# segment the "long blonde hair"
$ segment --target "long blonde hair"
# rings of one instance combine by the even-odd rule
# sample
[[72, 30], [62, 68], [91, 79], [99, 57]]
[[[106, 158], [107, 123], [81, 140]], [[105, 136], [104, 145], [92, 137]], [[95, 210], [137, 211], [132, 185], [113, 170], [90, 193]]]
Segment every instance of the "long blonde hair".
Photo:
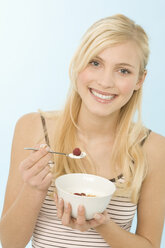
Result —
[[[132, 20], [123, 15], [120, 14], [102, 19], [93, 24], [87, 31], [83, 37], [81, 42], [71, 62], [69, 70], [71, 85], [64, 109], [60, 112], [56, 122], [56, 129], [53, 148], [57, 151], [69, 153], [76, 145], [76, 133], [78, 128], [77, 123], [78, 116], [81, 104], [81, 99], [77, 91], [76, 86], [77, 76], [88, 64], [90, 60], [104, 49], [113, 45], [122, 43], [130, 40], [135, 42], [140, 49], [141, 60], [139, 72], [139, 77], [141, 77], [146, 69], [149, 53], [148, 38], [144, 30]], [[111, 166], [120, 168], [122, 170], [124, 177], [124, 181], [122, 184], [117, 181], [117, 189], [116, 194], [131, 196], [132, 202], [136, 203], [138, 200], [140, 188], [146, 174], [147, 166], [145, 155], [141, 146], [141, 142], [147, 135], [147, 129], [143, 127], [141, 119], [141, 109], [142, 87], [140, 89], [134, 92], [131, 98], [120, 111], [117, 127], [117, 134], [113, 148]], [[54, 178], [66, 173], [86, 172], [81, 160], [72, 160], [63, 156], [54, 156], [55, 163], [56, 165], [53, 170]], [[136, 121], [133, 119], [136, 113]], [[89, 163], [88, 158], [84, 159]]]

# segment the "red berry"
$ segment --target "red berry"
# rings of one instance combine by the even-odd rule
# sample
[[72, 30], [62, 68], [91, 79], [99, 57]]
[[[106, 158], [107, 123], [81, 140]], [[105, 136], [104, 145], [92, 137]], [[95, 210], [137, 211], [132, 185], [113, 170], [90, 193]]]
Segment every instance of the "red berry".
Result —
[[79, 148], [75, 148], [73, 151], [73, 155], [78, 156], [81, 154], [81, 150]]
[[85, 193], [81, 193], [81, 196], [86, 196], [86, 194]]

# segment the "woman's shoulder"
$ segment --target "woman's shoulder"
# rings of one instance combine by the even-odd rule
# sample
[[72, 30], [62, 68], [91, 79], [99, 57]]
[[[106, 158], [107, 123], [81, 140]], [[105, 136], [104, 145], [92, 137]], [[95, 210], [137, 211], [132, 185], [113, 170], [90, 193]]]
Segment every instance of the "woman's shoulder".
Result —
[[150, 132], [147, 139], [145, 143], [146, 148], [150, 149], [159, 150], [161, 151], [165, 146], [165, 138], [164, 136], [153, 131], [150, 131]]
[[42, 115], [44, 119], [46, 124], [47, 129], [51, 131], [53, 124], [57, 118], [59, 111], [48, 111], [43, 112], [39, 111], [40, 112], [35, 112], [27, 113], [21, 116], [17, 121], [15, 128], [15, 135], [20, 138], [21, 137], [24, 139], [31, 139], [32, 142], [36, 142], [44, 137], [43, 132], [43, 126], [41, 118]]
[[45, 121], [49, 122], [50, 121], [55, 121], [53, 120], [57, 119], [58, 115], [59, 115], [59, 111], [48, 111], [42, 112], [44, 111], [38, 111], [40, 112], [35, 112], [27, 113], [21, 116], [18, 120], [16, 124], [16, 127], [25, 127], [26, 125], [26, 128], [29, 127], [29, 129], [36, 127], [42, 126], [41, 125], [41, 115], [45, 120]]
[[33, 122], [35, 122], [39, 120], [39, 113], [37, 112], [30, 112], [32, 113], [28, 113], [24, 114], [20, 117], [19, 118], [17, 121], [16, 126], [20, 125], [21, 124], [22, 125], [23, 124], [27, 125], [26, 124], [32, 121]]
[[33, 113], [27, 113], [21, 116], [17, 121], [15, 127], [14, 133], [13, 142], [17, 144], [24, 143], [24, 142], [30, 145], [34, 144], [41, 136], [41, 131], [42, 126], [41, 125], [40, 114], [36, 112], [31, 112]]
[[162, 135], [155, 132], [151, 131], [145, 143], [144, 144], [144, 149], [147, 157], [148, 165], [149, 163], [149, 168], [154, 170], [155, 169], [162, 167], [164, 170], [165, 168], [165, 137]]
[[[36, 131], [40, 126], [40, 122], [41, 122], [40, 118], [40, 114], [37, 112], [33, 112], [31, 113], [27, 113], [23, 115], [18, 119], [16, 123], [15, 130], [17, 132], [24, 132], [24, 135], [28, 134], [29, 132], [33, 132], [33, 130]], [[26, 133], [25, 131], [26, 129]]]
[[23, 122], [27, 123], [25, 122], [31, 121], [36, 122], [40, 120], [41, 119], [41, 115], [46, 119], [52, 120], [53, 119], [59, 116], [60, 112], [61, 111], [43, 111], [39, 110], [38, 112], [33, 112], [27, 113], [23, 115], [18, 119], [17, 123]]

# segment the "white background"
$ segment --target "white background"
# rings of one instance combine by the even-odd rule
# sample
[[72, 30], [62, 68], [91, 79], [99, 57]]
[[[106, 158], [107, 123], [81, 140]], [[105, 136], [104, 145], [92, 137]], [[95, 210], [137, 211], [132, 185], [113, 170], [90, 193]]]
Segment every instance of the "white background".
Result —
[[[47, 110], [59, 109], [64, 103], [69, 84], [68, 69], [71, 58], [83, 34], [90, 25], [97, 20], [104, 17], [115, 14], [120, 13], [124, 14], [131, 18], [144, 27], [149, 36], [151, 53], [147, 78], [144, 86], [143, 103], [143, 116], [144, 124], [152, 130], [165, 136], [165, 63], [164, 64], [165, 52], [164, 46], [165, 42], [165, 13], [164, 15], [165, 4], [163, 0], [140, 0], [136, 1], [130, 0], [56, 0], [0, 0], [0, 152], [1, 156], [0, 171], [0, 213], [2, 209], [9, 168], [12, 138], [16, 121], [24, 114], [37, 111], [38, 109]], [[162, 239], [161, 248], [165, 246], [165, 233]], [[134, 220], [132, 231], [135, 231], [136, 219]]]

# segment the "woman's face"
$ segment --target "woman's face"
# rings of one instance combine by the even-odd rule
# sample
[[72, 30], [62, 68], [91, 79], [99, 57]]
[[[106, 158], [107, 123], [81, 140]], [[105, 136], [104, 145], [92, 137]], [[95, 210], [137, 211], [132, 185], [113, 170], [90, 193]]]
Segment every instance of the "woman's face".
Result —
[[77, 86], [78, 92], [82, 100], [82, 107], [94, 114], [101, 116], [106, 116], [120, 110], [129, 100], [133, 94], [134, 90], [138, 90], [141, 86], [144, 80], [144, 76], [139, 80], [140, 58], [140, 52], [138, 48], [134, 42], [131, 41], [110, 47], [105, 49], [90, 61], [86, 68], [81, 72], [79, 74], [77, 80]]

